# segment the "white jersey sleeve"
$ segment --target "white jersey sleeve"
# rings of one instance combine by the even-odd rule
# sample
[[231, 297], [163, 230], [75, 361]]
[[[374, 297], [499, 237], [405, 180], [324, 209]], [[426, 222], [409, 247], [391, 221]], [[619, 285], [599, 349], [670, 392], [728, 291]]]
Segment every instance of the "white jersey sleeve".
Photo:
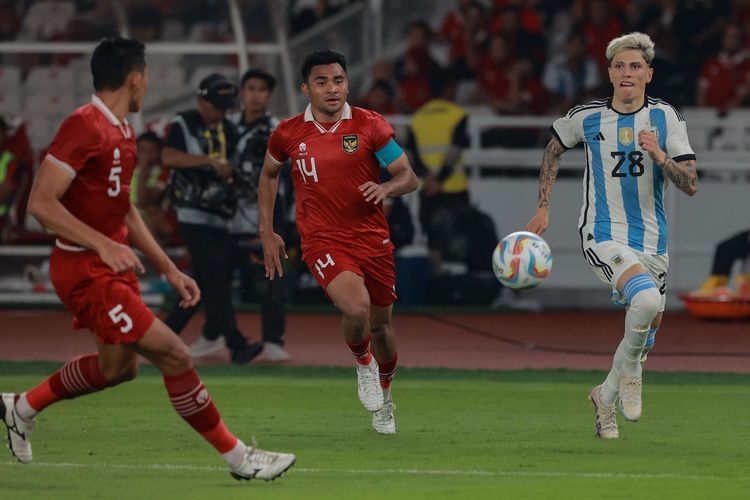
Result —
[[566, 116], [557, 119], [552, 123], [551, 131], [556, 138], [565, 148], [570, 149], [574, 147], [584, 139], [582, 120], [584, 113], [576, 112], [582, 107], [578, 106], [571, 109]]
[[683, 161], [697, 158], [689, 143], [687, 131], [686, 123], [680, 114], [675, 110], [670, 108], [666, 114], [668, 135], [666, 141], [666, 153], [676, 161]]

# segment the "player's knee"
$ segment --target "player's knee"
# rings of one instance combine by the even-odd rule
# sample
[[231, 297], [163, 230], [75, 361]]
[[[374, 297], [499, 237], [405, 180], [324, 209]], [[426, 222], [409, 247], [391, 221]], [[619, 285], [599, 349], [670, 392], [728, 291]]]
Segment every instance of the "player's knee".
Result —
[[182, 342], [174, 342], [169, 349], [152, 360], [152, 361], [163, 374], [168, 375], [176, 375], [189, 370], [193, 367], [193, 362], [188, 347]]
[[364, 325], [368, 322], [370, 313], [370, 305], [368, 300], [350, 300], [338, 305], [342, 313], [347, 320], [358, 325]]
[[654, 286], [642, 290], [636, 293], [630, 302], [630, 309], [640, 317], [641, 317], [646, 321], [645, 325], [649, 327], [656, 316], [658, 315], [661, 303], [661, 295], [656, 287]]

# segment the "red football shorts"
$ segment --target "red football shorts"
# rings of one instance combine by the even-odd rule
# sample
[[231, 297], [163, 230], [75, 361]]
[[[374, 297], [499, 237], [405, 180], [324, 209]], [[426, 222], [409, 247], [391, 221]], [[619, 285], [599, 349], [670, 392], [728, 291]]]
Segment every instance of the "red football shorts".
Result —
[[381, 307], [387, 307], [396, 301], [397, 297], [395, 290], [396, 278], [394, 257], [392, 252], [378, 256], [354, 256], [346, 252], [333, 248], [316, 247], [303, 252], [303, 259], [310, 271], [324, 291], [333, 279], [344, 271], [350, 271], [362, 277], [369, 294], [371, 304]]
[[107, 266], [95, 252], [89, 251], [78, 252], [65, 250], [55, 247], [50, 258], [50, 277], [57, 294], [65, 306], [74, 316], [73, 329], [87, 328], [93, 331], [101, 342], [109, 344], [132, 343], [138, 341], [152, 324], [155, 318], [153, 312], [145, 305], [140, 296], [137, 278], [133, 272], [117, 273]]

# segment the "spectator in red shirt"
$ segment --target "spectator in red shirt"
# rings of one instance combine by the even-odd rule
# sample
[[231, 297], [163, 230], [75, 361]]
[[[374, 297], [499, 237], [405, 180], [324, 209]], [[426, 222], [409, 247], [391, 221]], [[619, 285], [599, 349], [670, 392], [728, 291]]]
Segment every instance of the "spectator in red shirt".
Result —
[[512, 52], [519, 58], [525, 58], [540, 66], [545, 62], [545, 41], [540, 35], [530, 32], [523, 26], [522, 9], [515, 6], [508, 6], [494, 13], [490, 27], [491, 34], [499, 33], [505, 36]]
[[444, 19], [438, 31], [440, 36], [450, 43], [449, 56], [449, 60], [452, 62], [460, 58], [465, 51], [464, 42], [464, 34], [466, 21], [468, 16], [470, 7], [473, 2], [470, 0], [457, 0], [455, 10], [449, 12]]
[[411, 112], [422, 106], [432, 97], [429, 78], [431, 67], [429, 61], [429, 55], [426, 47], [416, 47], [409, 50], [405, 55], [403, 59], [403, 76], [399, 83], [399, 91], [402, 104], [406, 112]]
[[515, 113], [520, 105], [520, 84], [517, 64], [506, 37], [500, 34], [495, 34], [490, 38], [487, 55], [480, 60], [477, 72], [477, 76], [480, 87], [486, 94], [491, 105], [495, 111], [502, 114]]
[[362, 106], [378, 113], [385, 115], [397, 113], [397, 107], [395, 101], [395, 91], [392, 85], [386, 80], [376, 80], [362, 100]]
[[611, 8], [607, 1], [603, 0], [591, 0], [588, 5], [587, 14], [587, 18], [583, 25], [583, 32], [586, 40], [588, 54], [600, 61], [602, 72], [605, 72], [608, 65], [606, 59], [600, 57], [605, 52], [608, 42], [622, 34], [622, 24], [613, 13]]
[[470, 48], [482, 45], [486, 42], [488, 34], [485, 9], [482, 5], [475, 1], [469, 1], [467, 2], [459, 2], [463, 7], [461, 7], [462, 16], [448, 16], [444, 22], [440, 30], [440, 34], [450, 42], [449, 61], [454, 62], [465, 56], [470, 52]]
[[728, 24], [724, 30], [720, 52], [706, 61], [703, 66], [699, 77], [696, 98], [696, 105], [716, 107], [722, 115], [732, 108], [744, 104], [748, 95], [748, 79], [750, 75], [750, 60], [747, 52], [743, 47], [743, 32], [738, 24]]

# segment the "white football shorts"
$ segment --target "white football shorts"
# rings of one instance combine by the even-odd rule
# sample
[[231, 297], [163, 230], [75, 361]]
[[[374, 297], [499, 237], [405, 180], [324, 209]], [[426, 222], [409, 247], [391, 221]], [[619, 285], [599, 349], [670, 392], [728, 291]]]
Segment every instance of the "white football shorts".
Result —
[[649, 255], [633, 249], [626, 245], [615, 241], [608, 241], [597, 243], [593, 241], [584, 242], [583, 250], [586, 260], [598, 278], [612, 287], [611, 300], [618, 304], [627, 305], [627, 298], [616, 289], [616, 285], [623, 273], [635, 264], [640, 264], [653, 279], [661, 295], [660, 313], [664, 311], [666, 300], [666, 279], [669, 261], [668, 254], [658, 255]]

